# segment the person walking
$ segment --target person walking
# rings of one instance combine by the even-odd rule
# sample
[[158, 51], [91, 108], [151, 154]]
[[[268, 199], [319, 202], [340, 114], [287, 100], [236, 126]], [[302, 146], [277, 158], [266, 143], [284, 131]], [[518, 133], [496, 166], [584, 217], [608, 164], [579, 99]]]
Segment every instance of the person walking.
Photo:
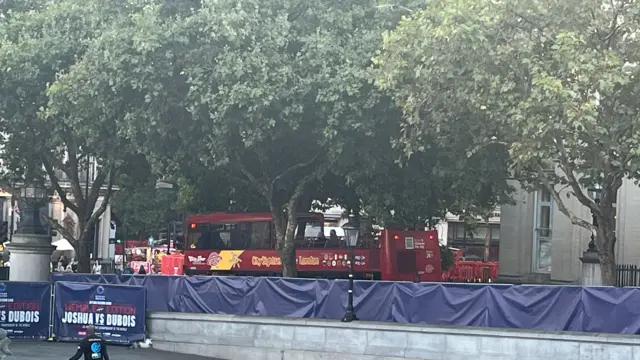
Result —
[[134, 274], [134, 271], [130, 263], [127, 263], [123, 271], [123, 274], [126, 275], [130, 275]]
[[102, 269], [102, 265], [101, 265], [99, 260], [96, 260], [91, 270], [92, 274], [101, 274]]
[[94, 325], [87, 326], [87, 336], [81, 340], [77, 348], [76, 354], [72, 356], [69, 360], [80, 360], [84, 356], [84, 360], [109, 360], [109, 356], [107, 350], [106, 344], [102, 338], [96, 335]]

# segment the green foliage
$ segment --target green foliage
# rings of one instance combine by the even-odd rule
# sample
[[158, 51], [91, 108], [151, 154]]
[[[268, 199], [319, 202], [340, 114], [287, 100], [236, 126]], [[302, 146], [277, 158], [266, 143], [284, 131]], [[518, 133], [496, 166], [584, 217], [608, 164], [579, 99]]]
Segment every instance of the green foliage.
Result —
[[[392, 24], [397, 15], [380, 14], [373, 1], [351, 2], [322, 1], [312, 2], [281, 0], [266, 3], [255, 0], [241, 2], [222, 0], [204, 2], [200, 8], [167, 12], [163, 2], [148, 2], [144, 10], [123, 20], [91, 44], [87, 52], [68, 75], [58, 81], [59, 92], [73, 104], [91, 105], [90, 116], [103, 117], [114, 109], [124, 114], [126, 130], [146, 152], [154, 156], [154, 166], [173, 172], [187, 164], [203, 163], [210, 170], [225, 169], [228, 176], [251, 187], [263, 197], [276, 218], [280, 250], [291, 256], [293, 231], [285, 232], [309, 186], [325, 175], [328, 165], [341, 159], [348, 139], [342, 135], [373, 128], [385, 118], [384, 113], [390, 102], [380, 102], [381, 97], [370, 83], [370, 59], [379, 44], [381, 31]], [[285, 268], [292, 268], [292, 258], [287, 258]], [[185, 188], [185, 194], [194, 189]]]
[[453, 252], [445, 245], [440, 245], [440, 249], [441, 263], [442, 271], [446, 271], [453, 265], [455, 260], [455, 256]]
[[[118, 109], [110, 108], [102, 114], [96, 114], [96, 104], [77, 103], [63, 95], [59, 80], [64, 79], [94, 41], [112, 28], [114, 22], [140, 9], [145, 1], [105, 0], [91, 0], [80, 2], [63, 0], [59, 1], [26, 1], [21, 3], [9, 1], [3, 10], [0, 22], [0, 129], [2, 133], [3, 165], [13, 178], [45, 181], [59, 194], [65, 207], [78, 215], [80, 235], [75, 237], [53, 218], [46, 219], [65, 237], [76, 242], [81, 271], [89, 271], [89, 250], [86, 240], [88, 231], [106, 208], [118, 170], [127, 163], [129, 154], [135, 151], [120, 130]], [[88, 196], [83, 191], [85, 179], [79, 173], [85, 169], [90, 160], [98, 163]], [[95, 207], [100, 197], [105, 199], [100, 206]]]
[[209, 169], [203, 168], [196, 169], [192, 168], [181, 173], [178, 183], [179, 196], [177, 200], [176, 209], [181, 212], [192, 214], [203, 214], [218, 211], [234, 213], [253, 212], [269, 212], [268, 202], [252, 187], [229, 176], [229, 172], [225, 168]]
[[[406, 122], [405, 150], [410, 152], [430, 139], [448, 139], [450, 135], [466, 131], [473, 133], [475, 138], [468, 147], [470, 155], [490, 144], [503, 147], [509, 152], [512, 175], [531, 187], [543, 186], [550, 190], [559, 210], [569, 217], [573, 223], [588, 229], [594, 228], [589, 220], [581, 218], [564, 204], [563, 194], [576, 198], [598, 218], [597, 245], [604, 265], [603, 278], [608, 285], [615, 280], [613, 204], [624, 177], [639, 179], [640, 133], [636, 132], [640, 110], [636, 104], [640, 87], [637, 66], [640, 54], [636, 33], [640, 4], [630, 1], [604, 3], [595, 0], [577, 1], [538, 0], [521, 2], [465, 1], [438, 0], [430, 3], [428, 10], [414, 12], [400, 23], [397, 29], [386, 34], [382, 53], [377, 58], [379, 86], [389, 91], [403, 108]], [[602, 200], [597, 204], [584, 189], [596, 185], [602, 186]]]
[[479, 150], [471, 156], [467, 156], [469, 143], [473, 141], [473, 134], [462, 131], [440, 139], [432, 138], [416, 147], [416, 153], [404, 152], [402, 141], [407, 130], [401, 121], [402, 115], [401, 109], [389, 103], [393, 100], [382, 97], [380, 102], [379, 111], [385, 118], [376, 120], [371, 126], [348, 134], [350, 141], [344, 145], [344, 155], [335, 163], [337, 171], [344, 174], [346, 181], [358, 197], [365, 212], [375, 218], [379, 224], [397, 229], [423, 227], [426, 221], [436, 218], [443, 218], [447, 211], [459, 214], [468, 213], [473, 216], [486, 213], [497, 205], [509, 202], [512, 189], [507, 183], [508, 173], [508, 153], [501, 147], [491, 146]]
[[154, 236], [171, 221], [176, 219], [175, 205], [178, 196], [175, 190], [169, 189], [156, 189], [157, 180], [152, 171], [150, 164], [144, 156], [135, 156], [127, 168], [123, 169], [116, 182], [118, 190], [113, 196], [111, 201], [113, 209], [117, 214], [122, 223], [122, 228], [126, 228], [126, 234], [122, 233], [120, 237], [125, 235], [130, 239], [146, 239], [149, 235]]
[[176, 212], [174, 208], [177, 195], [174, 191], [155, 188], [155, 181], [148, 183], [139, 185], [134, 188], [122, 188], [114, 195], [113, 202], [113, 207], [127, 229], [128, 236], [132, 238], [145, 238], [150, 235], [155, 236], [161, 230], [167, 227], [168, 223], [176, 218], [175, 216]]
[[[503, 147], [484, 147], [467, 156], [468, 144], [475, 143], [475, 131], [430, 133], [416, 130], [418, 121], [406, 123], [399, 121], [408, 108], [398, 97], [391, 98], [372, 83], [376, 73], [371, 60], [382, 45], [382, 32], [394, 28], [403, 15], [424, 5], [422, 1], [404, 1], [387, 5], [371, 0], [354, 1], [244, 0], [171, 1], [163, 0], [90, 0], [81, 4], [68, 0], [59, 0], [35, 12], [13, 15], [7, 25], [1, 25], [0, 70], [0, 116], [3, 130], [11, 134], [4, 147], [16, 150], [11, 169], [25, 167], [25, 161], [37, 170], [42, 166], [34, 158], [52, 161], [51, 169], [66, 169], [73, 179], [74, 161], [90, 155], [99, 159], [103, 172], [123, 185], [115, 204], [126, 222], [142, 231], [166, 217], [167, 200], [158, 195], [152, 184], [159, 175], [170, 175], [179, 186], [174, 210], [191, 212], [226, 211], [272, 211], [286, 275], [295, 275], [293, 244], [295, 213], [308, 209], [312, 200], [330, 198], [356, 211], [362, 208], [388, 223], [410, 223], [442, 213], [443, 209], [468, 211], [502, 202], [509, 190], [504, 184], [507, 154]], [[423, 143], [413, 149], [401, 140], [419, 138]], [[75, 152], [66, 163], [53, 162]]]

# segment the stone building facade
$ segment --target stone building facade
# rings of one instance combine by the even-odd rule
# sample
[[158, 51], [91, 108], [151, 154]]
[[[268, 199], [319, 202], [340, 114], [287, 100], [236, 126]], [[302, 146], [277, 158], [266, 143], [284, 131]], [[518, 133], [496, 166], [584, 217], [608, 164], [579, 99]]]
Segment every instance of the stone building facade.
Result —
[[[547, 191], [541, 190], [533, 192], [527, 192], [514, 182], [517, 191], [514, 195], [515, 205], [502, 206], [501, 220], [500, 263], [500, 277], [507, 281], [521, 281], [527, 283], [576, 283], [580, 280], [581, 264], [579, 259], [587, 248], [591, 233], [587, 230], [572, 224], [568, 218], [560, 212]], [[617, 196], [616, 213], [616, 259], [618, 264], [640, 264], [640, 223], [637, 219], [637, 215], [640, 211], [640, 187], [626, 179]], [[585, 220], [591, 220], [591, 215], [587, 208], [581, 204], [574, 197], [568, 198], [561, 194], [565, 204], [573, 213]]]

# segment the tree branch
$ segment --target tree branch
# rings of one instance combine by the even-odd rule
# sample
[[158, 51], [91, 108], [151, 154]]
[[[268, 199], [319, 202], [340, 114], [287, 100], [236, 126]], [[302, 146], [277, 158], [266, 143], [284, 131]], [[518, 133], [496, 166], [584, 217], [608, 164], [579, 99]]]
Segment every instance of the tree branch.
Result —
[[287, 169], [279, 175], [275, 177], [273, 181], [272, 182], [272, 186], [275, 186], [277, 183], [290, 174], [296, 171], [307, 167], [315, 163], [320, 157], [323, 153], [324, 152], [319, 152], [308, 161], [303, 163], [299, 163], [294, 165]]
[[90, 217], [85, 225], [86, 228], [88, 228], [97, 221], [98, 218], [105, 212], [111, 198], [116, 175], [116, 170], [111, 165], [108, 175], [108, 181], [107, 186], [106, 193], [103, 198], [102, 202], [100, 206]]
[[68, 163], [66, 167], [68, 171], [64, 171], [69, 178], [72, 191], [74, 197], [81, 207], [83, 207], [85, 201], [83, 193], [80, 184], [78, 169], [79, 165], [79, 160], [77, 152], [77, 148], [71, 139], [67, 139], [67, 151]]
[[560, 152], [561, 161], [564, 168], [563, 171], [567, 177], [569, 185], [571, 185], [574, 194], [582, 204], [588, 207], [594, 214], [598, 215], [602, 214], [601, 213], [600, 207], [596, 204], [594, 200], [585, 195], [582, 188], [580, 184], [575, 176], [575, 172], [571, 163], [562, 139], [556, 137], [555, 141], [557, 145]]
[[60, 186], [59, 181], [55, 173], [55, 170], [51, 164], [48, 160], [45, 155], [41, 155], [41, 158], [46, 171], [53, 186], [65, 207], [69, 209], [78, 215], [78, 206], [69, 200], [67, 196], [66, 191]]
[[603, 40], [606, 46], [605, 50], [610, 50], [613, 44], [614, 37], [619, 29], [618, 22], [619, 13], [619, 9], [614, 5], [616, 5], [614, 0], [610, 0], [610, 6], [612, 7], [613, 19], [612, 19], [608, 33]]
[[266, 184], [262, 183], [246, 168], [242, 162], [240, 157], [238, 153], [233, 152], [232, 155], [234, 158], [239, 169], [242, 173], [249, 181], [251, 185], [255, 187], [258, 191], [262, 193], [263, 196], [271, 197], [272, 189], [267, 186]]
[[320, 177], [328, 171], [325, 167], [321, 167], [321, 168], [307, 175], [302, 179], [298, 183], [295, 189], [288, 202], [287, 209], [289, 213], [293, 212], [295, 214], [297, 210], [297, 203], [304, 193], [306, 186], [314, 180]]
[[86, 200], [86, 210], [85, 208], [87, 218], [90, 216], [91, 212], [94, 208], [97, 201], [100, 195], [100, 192], [108, 175], [113, 171], [113, 165], [107, 165], [106, 168], [106, 172], [104, 167], [100, 169], [93, 182], [91, 186], [91, 190], [87, 199]]
[[43, 214], [41, 214], [41, 215], [45, 221], [58, 232], [62, 235], [65, 239], [70, 240], [74, 243], [77, 242], [77, 239], [62, 225], [55, 219], [47, 215]]
[[561, 213], [562, 213], [569, 218], [572, 224], [582, 227], [590, 231], [594, 231], [594, 226], [588, 221], [586, 221], [578, 217], [569, 210], [564, 203], [559, 193], [555, 188], [555, 184], [552, 184], [545, 176], [540, 176], [540, 180], [550, 193], [550, 194], [557, 206]]
[[270, 179], [270, 177], [266, 169], [265, 164], [269, 162], [268, 161], [266, 156], [263, 151], [254, 150], [255, 155], [256, 154], [264, 179], [266, 180]]

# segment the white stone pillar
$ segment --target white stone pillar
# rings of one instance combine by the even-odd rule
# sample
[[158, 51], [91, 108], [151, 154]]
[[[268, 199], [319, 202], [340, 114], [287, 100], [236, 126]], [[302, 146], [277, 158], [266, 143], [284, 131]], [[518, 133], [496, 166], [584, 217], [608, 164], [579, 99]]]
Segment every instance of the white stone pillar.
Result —
[[111, 261], [109, 254], [109, 235], [110, 231], [111, 211], [111, 206], [112, 205], [108, 204], [106, 209], [101, 218], [99, 234], [98, 242], [99, 252], [99, 257], [106, 261]]
[[10, 253], [10, 266], [9, 281], [27, 281], [31, 282], [40, 281], [48, 281], [50, 277], [50, 259], [52, 252], [56, 249], [51, 244], [51, 237], [47, 235], [25, 234], [15, 233], [12, 242], [8, 244], [8, 249]]
[[583, 252], [583, 255], [580, 259], [582, 263], [582, 269], [580, 279], [580, 284], [586, 286], [602, 286], [601, 270], [601, 266], [599, 258], [599, 254], [595, 248], [591, 248]]

